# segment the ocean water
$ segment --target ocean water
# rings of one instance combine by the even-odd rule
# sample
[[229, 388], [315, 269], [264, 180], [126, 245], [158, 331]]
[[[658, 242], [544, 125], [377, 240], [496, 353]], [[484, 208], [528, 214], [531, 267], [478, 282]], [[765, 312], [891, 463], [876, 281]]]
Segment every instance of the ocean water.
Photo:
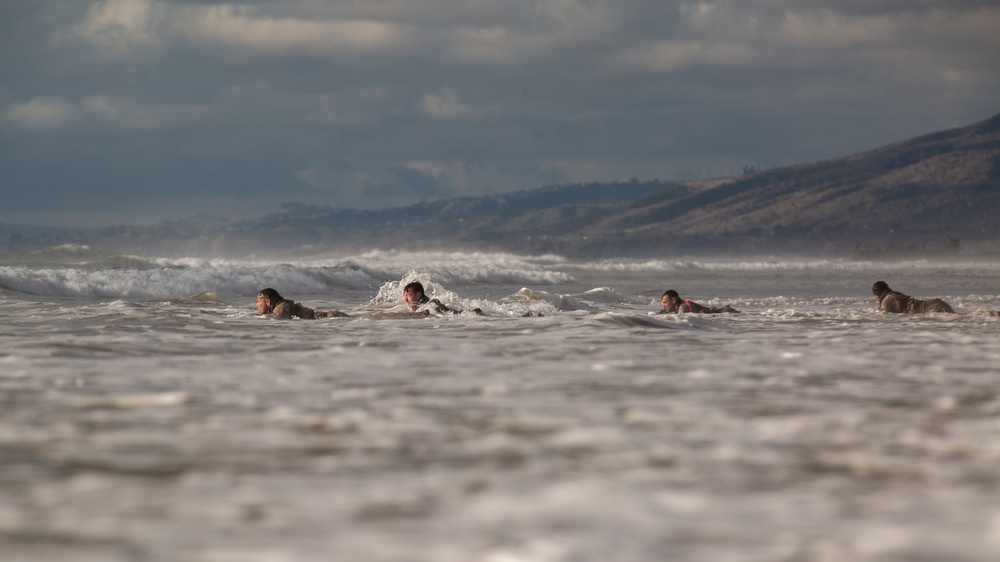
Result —
[[[109, 255], [88, 247], [63, 246], [28, 254], [0, 254], [0, 559], [7, 561], [152, 561], [233, 562], [356, 561], [526, 562], [690, 560], [721, 562], [1000, 561], [1000, 317], [1000, 263], [984, 260], [880, 262], [770, 257], [570, 260], [559, 256], [378, 251], [355, 255], [301, 255], [287, 261], [264, 258], [215, 259]], [[914, 297], [942, 297], [963, 314], [887, 315], [876, 312], [869, 286], [878, 279]], [[273, 320], [256, 314], [255, 293], [266, 286], [318, 310], [341, 309], [352, 318]], [[452, 307], [486, 313], [420, 316], [402, 314], [400, 287], [414, 278]], [[657, 315], [660, 295], [669, 287], [702, 304], [732, 304], [740, 315]]]

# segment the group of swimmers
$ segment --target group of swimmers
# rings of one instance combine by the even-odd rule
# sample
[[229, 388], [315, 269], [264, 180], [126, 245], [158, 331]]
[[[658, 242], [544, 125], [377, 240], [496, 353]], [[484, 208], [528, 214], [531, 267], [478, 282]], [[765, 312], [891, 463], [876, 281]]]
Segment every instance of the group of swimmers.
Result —
[[[903, 313], [907, 314], [936, 312], [941, 313], [955, 313], [954, 309], [946, 302], [939, 298], [927, 300], [921, 300], [891, 289], [885, 281], [876, 281], [871, 288], [875, 299], [879, 305], [879, 310], [888, 313]], [[741, 312], [728, 305], [721, 307], [709, 307], [687, 300], [681, 299], [676, 290], [668, 290], [663, 293], [661, 300], [662, 307], [661, 314], [675, 313], [737, 313]], [[991, 316], [1000, 316], [1000, 311], [990, 311]]]
[[[909, 314], [938, 312], [955, 313], [954, 309], [946, 302], [938, 298], [927, 300], [921, 300], [891, 289], [885, 281], [878, 281], [871, 286], [874, 297], [879, 302], [879, 310], [889, 313], [904, 313]], [[293, 301], [284, 298], [274, 289], [268, 288], [260, 291], [257, 296], [257, 308], [260, 314], [276, 318], [293, 318], [312, 319], [350, 316], [338, 310], [316, 311]], [[728, 313], [741, 313], [729, 304], [721, 307], [706, 306], [680, 297], [676, 290], [671, 289], [664, 292], [661, 298], [662, 309], [659, 314], [672, 314], [695, 313], [707, 314]], [[403, 290], [403, 299], [409, 312], [429, 315], [432, 311], [438, 313], [460, 313], [463, 311], [446, 306], [437, 299], [432, 299], [426, 295], [423, 285], [415, 281], [406, 285]], [[484, 315], [481, 309], [477, 308], [472, 311], [479, 315]], [[990, 311], [991, 315], [1000, 316], [1000, 311]]]
[[[257, 295], [257, 309], [260, 314], [275, 318], [290, 318], [313, 319], [351, 316], [339, 310], [317, 311], [283, 297], [274, 288], [267, 288], [260, 291]], [[403, 290], [403, 299], [409, 312], [428, 315], [432, 312], [459, 314], [462, 310], [449, 307], [442, 303], [437, 299], [432, 299], [426, 295], [423, 285], [419, 282], [414, 281], [406, 285]], [[471, 311], [479, 315], [484, 315], [481, 309], [476, 308]]]

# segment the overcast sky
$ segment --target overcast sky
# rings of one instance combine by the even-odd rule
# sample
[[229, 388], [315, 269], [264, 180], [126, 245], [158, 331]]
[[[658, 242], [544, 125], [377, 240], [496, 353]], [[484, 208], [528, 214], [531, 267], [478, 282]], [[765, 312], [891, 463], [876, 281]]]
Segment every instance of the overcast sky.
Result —
[[57, 225], [143, 224], [161, 219], [264, 213], [289, 200], [341, 207], [385, 207], [447, 197], [516, 191], [550, 184], [628, 179], [689, 179], [735, 174], [745, 165], [777, 166], [840, 156], [928, 132], [969, 124], [1000, 112], [1000, 5], [994, 0], [733, 0], [676, 2], [671, 0], [309, 0], [216, 2], [209, 0], [5, 0], [0, 7], [0, 222]]

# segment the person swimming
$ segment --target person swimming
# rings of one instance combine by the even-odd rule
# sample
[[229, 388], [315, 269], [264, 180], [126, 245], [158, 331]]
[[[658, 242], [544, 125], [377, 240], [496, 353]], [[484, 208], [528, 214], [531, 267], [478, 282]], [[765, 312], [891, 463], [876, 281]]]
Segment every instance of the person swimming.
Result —
[[[411, 312], [415, 312], [425, 305], [432, 305], [433, 310], [440, 313], [451, 312], [454, 311], [442, 303], [437, 299], [430, 299], [426, 294], [422, 283], [415, 281], [407, 284], [403, 290], [403, 299], [407, 307]], [[428, 314], [430, 310], [425, 310]]]
[[284, 298], [274, 288], [265, 288], [258, 292], [256, 305], [259, 313], [274, 318], [286, 319], [295, 317], [303, 319], [313, 319], [335, 317], [349, 317], [349, 315], [338, 310], [324, 311], [316, 311], [301, 304]]
[[677, 291], [672, 289], [664, 292], [661, 298], [662, 309], [659, 313], [664, 314], [699, 313], [704, 314], [729, 313], [740, 313], [740, 311], [735, 309], [728, 304], [723, 307], [711, 307], [702, 305], [693, 301], [681, 299]]
[[938, 298], [927, 300], [920, 300], [891, 289], [885, 281], [878, 281], [871, 286], [874, 297], [879, 302], [879, 310], [890, 313], [904, 313], [908, 314], [938, 312], [955, 313], [952, 307], [946, 302]]
[[[421, 312], [429, 315], [433, 311], [439, 313], [446, 313], [459, 314], [463, 312], [462, 310], [454, 309], [447, 306], [437, 299], [432, 299], [426, 295], [423, 285], [419, 281], [414, 281], [407, 284], [403, 290], [403, 299], [410, 312]], [[472, 311], [478, 315], [484, 315], [483, 310], [476, 308]]]

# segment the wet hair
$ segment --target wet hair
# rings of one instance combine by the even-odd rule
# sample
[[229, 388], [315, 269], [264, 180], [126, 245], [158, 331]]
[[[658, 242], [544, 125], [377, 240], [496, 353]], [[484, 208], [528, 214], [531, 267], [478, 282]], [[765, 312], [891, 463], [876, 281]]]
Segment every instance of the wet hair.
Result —
[[266, 314], [270, 314], [274, 310], [275, 306], [284, 300], [276, 290], [272, 288], [265, 288], [258, 292], [258, 299], [268, 299], [268, 302]]
[[872, 289], [873, 295], [880, 296], [885, 293], [891, 290], [885, 281], [878, 281], [873, 284]]
[[271, 301], [272, 305], [284, 300], [281, 296], [275, 289], [271, 288], [265, 288], [258, 292], [258, 297], [263, 297], [268, 299]]
[[676, 298], [679, 299], [679, 295], [677, 291], [672, 289], [664, 292], [661, 298], [664, 297]]
[[417, 281], [413, 281], [405, 286], [403, 290], [404, 295], [407, 291], [411, 290], [418, 292], [423, 295], [426, 295], [423, 285]]

